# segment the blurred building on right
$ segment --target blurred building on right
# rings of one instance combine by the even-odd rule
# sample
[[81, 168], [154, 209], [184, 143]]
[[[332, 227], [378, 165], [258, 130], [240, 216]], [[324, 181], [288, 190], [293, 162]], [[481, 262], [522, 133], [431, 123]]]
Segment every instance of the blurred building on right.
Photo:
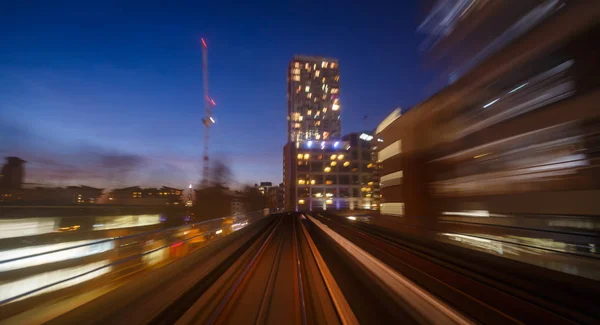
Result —
[[449, 85], [424, 102], [405, 112], [395, 111], [378, 126], [375, 137], [384, 140], [378, 147], [382, 201], [381, 214], [406, 216], [412, 222], [422, 224], [433, 223], [442, 218], [564, 215], [563, 216], [600, 215], [600, 158], [600, 61], [600, 6], [594, 1], [457, 1], [436, 1], [431, 7], [432, 11], [420, 28], [433, 36], [425, 44], [429, 57], [449, 68]]

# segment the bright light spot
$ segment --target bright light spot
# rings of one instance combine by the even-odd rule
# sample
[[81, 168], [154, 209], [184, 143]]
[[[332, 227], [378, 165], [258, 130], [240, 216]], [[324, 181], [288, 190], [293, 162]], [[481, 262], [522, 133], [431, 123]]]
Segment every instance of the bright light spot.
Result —
[[215, 123], [215, 121], [213, 117], [210, 117], [211, 122], [214, 123]]
[[373, 138], [374, 137], [370, 135], [365, 133], [363, 133], [358, 137], [361, 139], [367, 141], [371, 141]]
[[337, 157], [337, 155], [333, 154], [335, 155], [331, 155], [330, 158], [331, 160], [335, 160]]
[[310, 86], [306, 86], [305, 88], [305, 92], [309, 92], [310, 90]]
[[330, 199], [328, 199], [327, 201], [326, 199], [326, 204], [331, 204], [334, 202]]
[[357, 218], [353, 216], [348, 216], [347, 219], [352, 220], [357, 220]]
[[340, 160], [344, 159], [344, 155], [343, 154], [339, 154], [341, 155], [338, 155], [337, 159]]
[[307, 153], [308, 154], [304, 154], [304, 160], [308, 160], [310, 157], [311, 156]]
[[337, 162], [336, 161], [332, 161], [330, 165], [331, 167], [332, 165], [332, 167], [337, 165]]
[[486, 108], [492, 105], [501, 99], [499, 98], [496, 99], [489, 103], [483, 106], [483, 108]]
[[330, 172], [331, 170], [331, 168], [329, 167], [325, 167], [324, 171], [326, 172]]
[[189, 184], [189, 189], [192, 189], [192, 184]]
[[378, 138], [377, 141], [380, 142], [384, 142], [383, 139]]
[[351, 162], [348, 161], [344, 162], [343, 166], [346, 167], [347, 167], [351, 164], [349, 163]]
[[340, 106], [341, 105], [335, 104], [332, 105], [332, 110], [335, 111], [339, 110]]
[[299, 200], [298, 201], [299, 204], [304, 204], [305, 202], [305, 200], [301, 199]]
[[313, 142], [312, 141], [308, 141], [307, 143], [307, 147], [309, 148], [312, 147]]
[[336, 141], [334, 144], [334, 148], [337, 148], [339, 145], [339, 141]]
[[217, 235], [222, 233], [224, 231], [221, 229], [218, 230], [214, 233], [217, 234]]

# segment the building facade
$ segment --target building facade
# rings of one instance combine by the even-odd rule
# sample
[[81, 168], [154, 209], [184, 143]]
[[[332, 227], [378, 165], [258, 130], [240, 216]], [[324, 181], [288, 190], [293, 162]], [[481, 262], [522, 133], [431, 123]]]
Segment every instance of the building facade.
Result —
[[302, 56], [295, 56], [289, 65], [287, 78], [288, 122], [288, 142], [316, 141], [337, 139], [341, 138], [341, 110], [339, 80], [339, 66], [337, 60], [320, 57]]
[[[286, 210], [342, 209], [372, 209], [375, 201], [373, 197], [372, 167], [370, 142], [359, 139], [359, 134], [353, 134], [343, 137], [347, 140], [336, 141], [306, 142], [297, 144], [292, 142], [287, 144], [284, 148], [284, 202]], [[351, 143], [357, 143], [353, 147]]]

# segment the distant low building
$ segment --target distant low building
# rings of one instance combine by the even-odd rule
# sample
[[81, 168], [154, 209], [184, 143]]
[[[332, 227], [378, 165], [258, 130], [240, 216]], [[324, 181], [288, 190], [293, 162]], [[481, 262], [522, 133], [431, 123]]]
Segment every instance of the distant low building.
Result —
[[183, 190], [164, 186], [160, 188], [142, 188], [137, 186], [118, 189], [115, 189], [110, 192], [108, 196], [107, 204], [124, 205], [178, 205], [182, 204], [182, 198]]
[[0, 172], [0, 189], [11, 189], [13, 190], [22, 188], [24, 177], [24, 169], [23, 165], [25, 161], [17, 157], [6, 157], [6, 162], [3, 166]]
[[85, 205], [96, 204], [102, 194], [103, 189], [85, 186], [52, 187], [37, 186], [32, 188], [10, 189], [0, 189], [0, 204], [8, 205], [12, 204], [25, 205]]

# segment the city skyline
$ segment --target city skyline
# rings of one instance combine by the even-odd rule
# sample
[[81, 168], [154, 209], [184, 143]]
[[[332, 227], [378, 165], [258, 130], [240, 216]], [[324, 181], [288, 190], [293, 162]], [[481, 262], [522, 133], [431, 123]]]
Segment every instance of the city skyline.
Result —
[[[287, 63], [297, 53], [338, 58], [342, 65], [344, 134], [372, 128], [396, 106], [411, 107], [435, 90], [431, 86], [434, 74], [421, 66], [417, 47], [421, 39], [415, 32], [417, 19], [401, 19], [419, 14], [416, 5], [373, 6], [369, 9], [379, 18], [356, 22], [350, 31], [342, 26], [360, 16], [363, 8], [349, 7], [346, 15], [332, 18], [327, 23], [331, 34], [322, 33], [291, 6], [285, 5], [261, 11], [253, 7], [246, 13], [270, 18], [279, 29], [266, 33], [254, 18], [229, 12], [223, 7], [188, 5], [176, 8], [170, 7], [169, 16], [164, 14], [166, 8], [148, 6], [143, 14], [138, 13], [135, 5], [93, 7], [75, 3], [65, 11], [43, 3], [36, 7], [14, 4], [7, 10], [10, 14], [0, 35], [8, 49], [0, 54], [0, 135], [3, 140], [0, 149], [1, 156], [18, 156], [27, 161], [26, 182], [53, 182], [59, 185], [82, 184], [106, 188], [122, 187], [128, 185], [181, 187], [199, 181], [202, 149], [201, 49], [198, 42], [201, 36], [208, 40], [211, 93], [217, 103], [213, 114], [217, 123], [212, 130], [211, 158], [222, 159], [232, 166], [233, 176], [240, 183], [252, 184], [262, 179], [280, 184], [282, 174], [280, 152], [286, 130], [282, 123], [271, 123], [286, 120], [285, 80]], [[226, 27], [228, 21], [241, 23], [246, 27], [241, 36], [237, 27]], [[204, 9], [212, 11], [216, 16], [206, 15]]]

